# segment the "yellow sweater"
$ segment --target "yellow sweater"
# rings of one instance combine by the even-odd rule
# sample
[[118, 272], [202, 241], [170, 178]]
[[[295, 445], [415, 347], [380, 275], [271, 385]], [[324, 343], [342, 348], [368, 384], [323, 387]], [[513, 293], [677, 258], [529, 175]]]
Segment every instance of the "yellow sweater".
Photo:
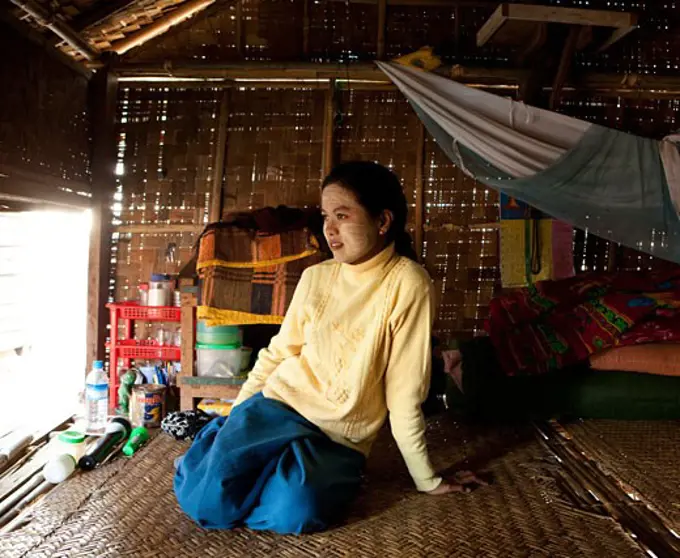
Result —
[[434, 490], [442, 481], [435, 474], [429, 459], [424, 435], [425, 425], [421, 407], [429, 388], [431, 357], [430, 351], [433, 316], [432, 284], [428, 275], [418, 264], [396, 254], [392, 245], [369, 261], [358, 265], [341, 264], [331, 260], [309, 268], [303, 274], [281, 328], [268, 347], [260, 352], [258, 360], [234, 405], [261, 391], [265, 397], [278, 400], [290, 406], [337, 442], [368, 455], [371, 446], [389, 411], [392, 432], [417, 488], [422, 491]]

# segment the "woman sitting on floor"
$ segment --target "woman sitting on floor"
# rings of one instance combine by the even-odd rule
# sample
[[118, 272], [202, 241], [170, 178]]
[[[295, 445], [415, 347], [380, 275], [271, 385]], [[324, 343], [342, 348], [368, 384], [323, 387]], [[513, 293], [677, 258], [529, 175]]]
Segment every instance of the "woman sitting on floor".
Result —
[[389, 412], [392, 432], [418, 490], [433, 495], [464, 491], [466, 483], [479, 482], [471, 473], [459, 474], [456, 482], [445, 481], [435, 473], [428, 456], [421, 405], [430, 386], [430, 345], [433, 316], [432, 284], [428, 275], [417, 262], [407, 231], [407, 202], [397, 177], [385, 167], [365, 161], [340, 164], [323, 182], [321, 206], [324, 217], [324, 234], [335, 258], [304, 271], [280, 330], [261, 353], [229, 416], [214, 420], [203, 429], [179, 464], [173, 486], [182, 509], [204, 528], [231, 528], [242, 525], [254, 529], [297, 534], [322, 530], [343, 517], [359, 489], [366, 457]]

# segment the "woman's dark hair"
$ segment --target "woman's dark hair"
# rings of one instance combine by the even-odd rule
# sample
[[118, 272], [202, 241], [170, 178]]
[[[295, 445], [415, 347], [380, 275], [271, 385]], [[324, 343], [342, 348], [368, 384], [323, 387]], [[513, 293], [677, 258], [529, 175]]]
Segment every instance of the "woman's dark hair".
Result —
[[338, 184], [354, 193], [358, 201], [372, 217], [378, 218], [385, 209], [393, 214], [393, 221], [386, 235], [387, 243], [394, 242], [396, 252], [415, 261], [417, 260], [411, 237], [406, 230], [408, 206], [401, 184], [397, 176], [387, 168], [377, 163], [366, 161], [349, 161], [337, 165], [325, 179], [322, 185], [322, 190], [332, 184]]

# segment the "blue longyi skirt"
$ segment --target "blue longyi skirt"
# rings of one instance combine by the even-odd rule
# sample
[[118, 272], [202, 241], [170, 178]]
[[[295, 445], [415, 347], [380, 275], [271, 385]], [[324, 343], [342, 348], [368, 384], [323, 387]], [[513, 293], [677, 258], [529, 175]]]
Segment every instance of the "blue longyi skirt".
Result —
[[233, 409], [228, 419], [221, 417], [210, 422], [200, 431], [189, 450], [180, 461], [174, 479], [174, 489], [179, 503], [184, 512], [204, 528], [228, 529], [243, 525], [255, 530], [269, 530], [283, 534], [299, 534], [323, 530], [343, 517], [359, 490], [365, 459], [362, 454], [332, 441], [319, 429], [285, 404], [258, 394]]

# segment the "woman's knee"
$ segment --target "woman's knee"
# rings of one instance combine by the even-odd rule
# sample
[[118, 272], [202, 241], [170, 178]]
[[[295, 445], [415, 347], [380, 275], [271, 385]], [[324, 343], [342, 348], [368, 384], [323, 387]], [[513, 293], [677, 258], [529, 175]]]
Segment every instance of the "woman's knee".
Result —
[[260, 505], [253, 513], [247, 523], [250, 527], [274, 531], [280, 534], [301, 534], [321, 531], [327, 528], [329, 523], [328, 511], [323, 504], [323, 496], [315, 488], [302, 485], [288, 485], [284, 487], [277, 487], [276, 494], [269, 494], [261, 500]]

